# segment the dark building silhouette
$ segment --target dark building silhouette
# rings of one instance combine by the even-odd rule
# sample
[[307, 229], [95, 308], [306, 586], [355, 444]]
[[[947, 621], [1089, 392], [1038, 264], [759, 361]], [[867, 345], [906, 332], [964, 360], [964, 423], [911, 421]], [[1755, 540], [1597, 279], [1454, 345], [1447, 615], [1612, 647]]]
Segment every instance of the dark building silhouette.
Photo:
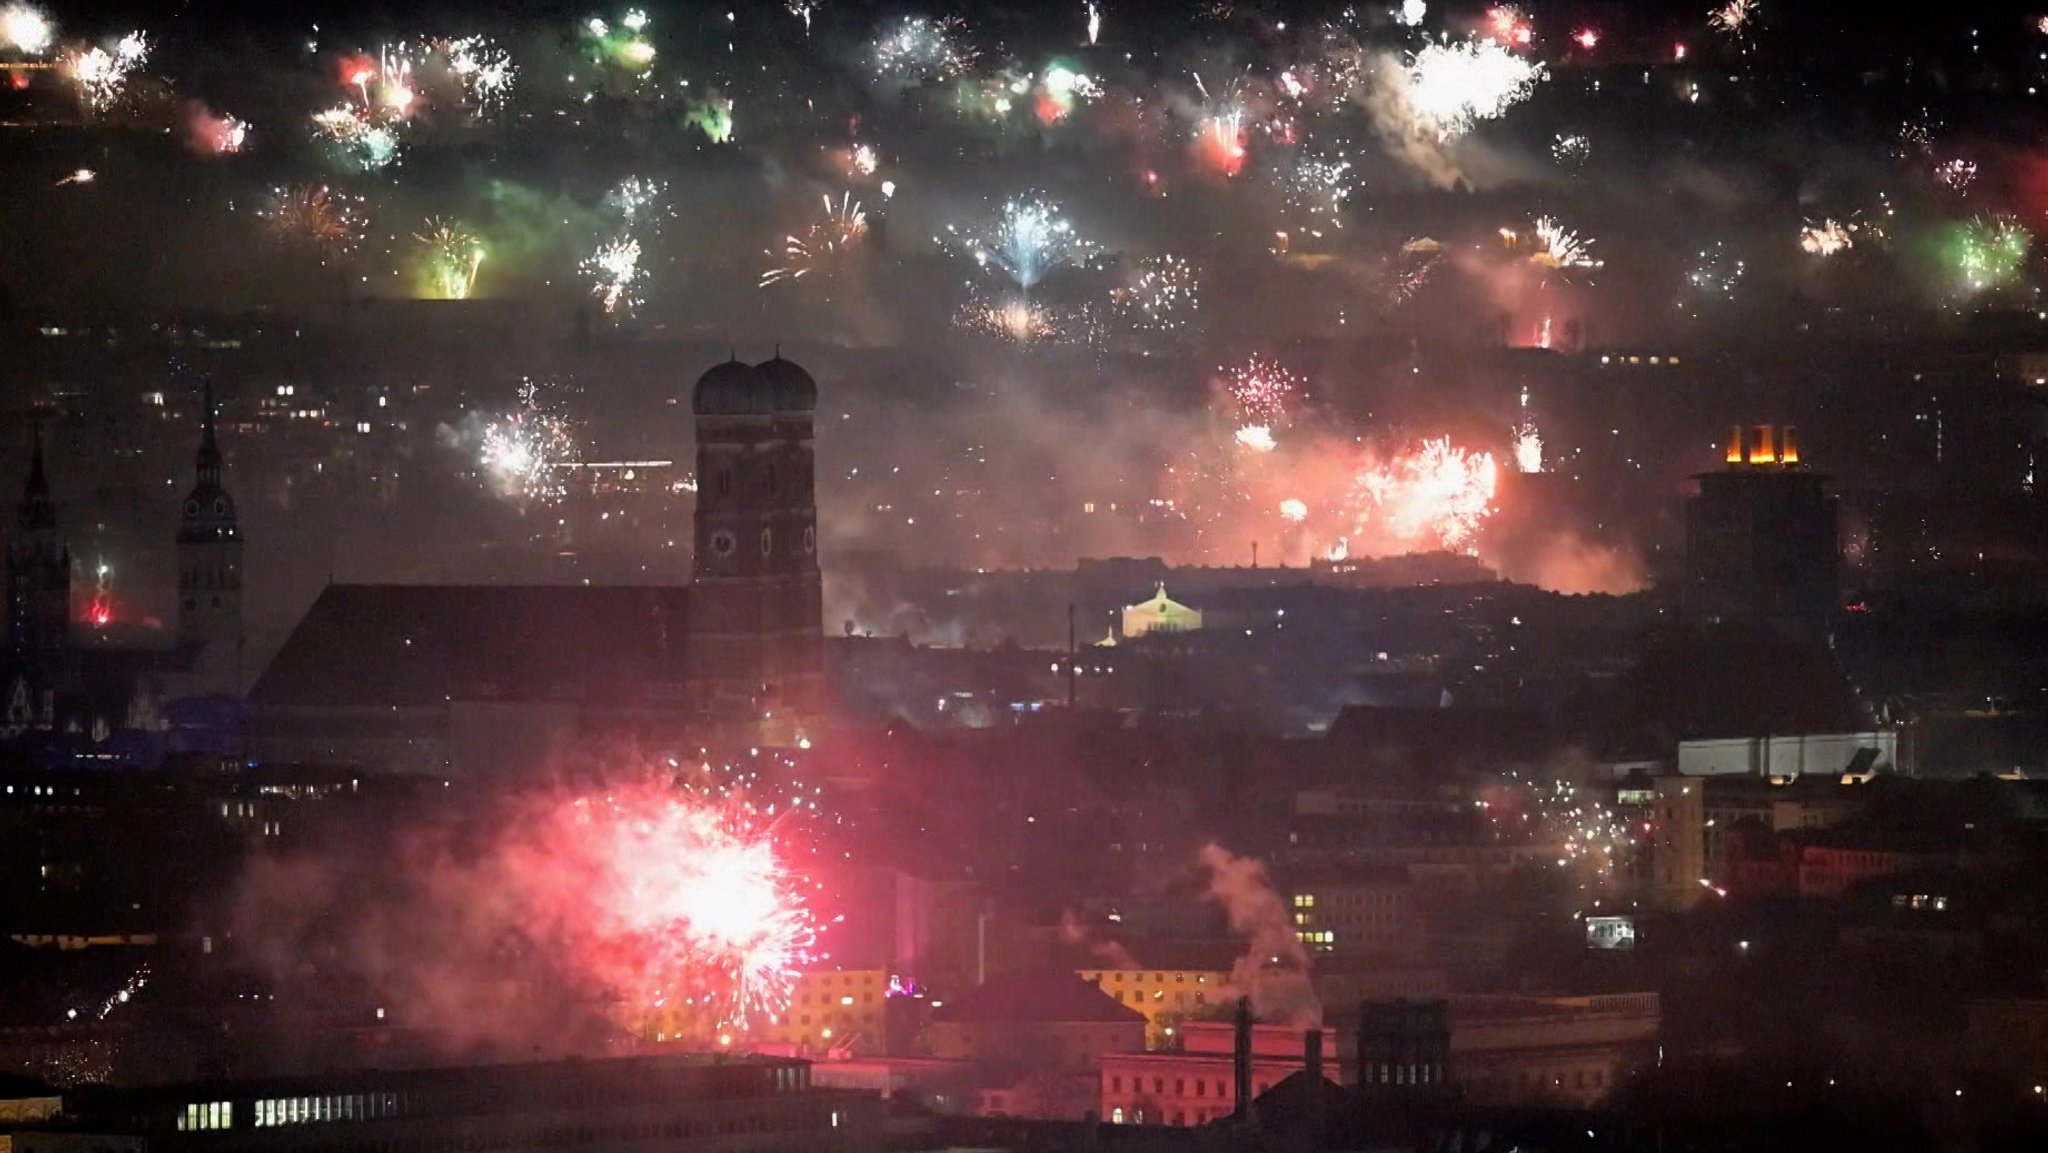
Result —
[[204, 391], [201, 441], [195, 457], [195, 484], [184, 500], [177, 538], [178, 584], [178, 641], [194, 652], [204, 689], [233, 694], [241, 688], [241, 657], [244, 641], [242, 601], [242, 541], [235, 504], [222, 483], [223, 459], [217, 443], [215, 405], [210, 384]]
[[799, 743], [821, 714], [824, 688], [821, 629], [821, 586], [817, 547], [813, 420], [818, 389], [806, 371], [779, 356], [752, 367], [733, 360], [712, 368], [698, 380], [693, 394], [699, 487], [695, 512], [695, 557], [690, 601], [689, 668], [700, 705], [715, 725], [737, 731], [754, 729], [764, 745]]
[[8, 541], [6, 557], [8, 654], [16, 684], [32, 696], [28, 702], [12, 702], [9, 708], [17, 712], [22, 704], [47, 713], [46, 698], [58, 685], [69, 644], [71, 557], [59, 527], [45, 469], [42, 433], [39, 427], [35, 430], [31, 462], [13, 536]]
[[1684, 604], [1687, 619], [1697, 624], [1754, 623], [1797, 632], [1824, 632], [1837, 602], [1840, 558], [1838, 502], [1825, 489], [1826, 476], [1807, 469], [1799, 454], [1795, 429], [1758, 425], [1746, 442], [1739, 426], [1732, 430], [1725, 452], [1726, 468], [1694, 476], [1700, 490], [1686, 505], [1686, 578]]

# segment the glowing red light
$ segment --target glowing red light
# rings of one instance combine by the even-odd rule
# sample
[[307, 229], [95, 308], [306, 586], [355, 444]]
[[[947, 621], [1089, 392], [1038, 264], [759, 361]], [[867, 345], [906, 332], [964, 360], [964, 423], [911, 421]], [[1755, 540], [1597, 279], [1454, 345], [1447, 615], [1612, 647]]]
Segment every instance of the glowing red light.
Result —
[[1599, 40], [1599, 35], [1597, 31], [1590, 28], [1585, 28], [1576, 33], [1573, 38], [1582, 48], [1590, 50], [1596, 46]]

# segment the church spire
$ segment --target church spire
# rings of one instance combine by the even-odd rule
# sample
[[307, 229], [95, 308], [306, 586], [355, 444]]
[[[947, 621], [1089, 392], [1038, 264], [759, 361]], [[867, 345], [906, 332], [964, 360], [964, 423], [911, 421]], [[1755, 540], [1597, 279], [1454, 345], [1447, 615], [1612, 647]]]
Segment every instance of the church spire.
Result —
[[209, 379], [203, 386], [202, 413], [202, 435], [195, 462], [198, 484], [202, 487], [219, 487], [221, 481], [222, 459], [217, 443], [215, 403]]
[[20, 528], [30, 532], [56, 529], [56, 517], [45, 468], [42, 427], [38, 422], [32, 430], [32, 457], [20, 510]]

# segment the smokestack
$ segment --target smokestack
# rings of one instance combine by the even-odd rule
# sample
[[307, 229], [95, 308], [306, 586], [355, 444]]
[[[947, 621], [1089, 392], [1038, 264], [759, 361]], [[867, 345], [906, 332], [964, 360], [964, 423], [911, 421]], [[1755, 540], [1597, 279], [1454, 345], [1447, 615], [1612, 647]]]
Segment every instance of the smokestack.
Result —
[[1305, 1075], [1305, 1088], [1308, 1094], [1302, 1128], [1307, 1150], [1316, 1150], [1322, 1147], [1325, 1124], [1324, 1113], [1323, 1065], [1323, 1030], [1309, 1027], [1304, 1034], [1303, 1066]]
[[1754, 438], [1748, 457], [1748, 463], [1754, 465], [1775, 463], [1776, 459], [1772, 424], [1759, 424], [1754, 427]]
[[1234, 1060], [1235, 1118], [1242, 1126], [1255, 1125], [1252, 1088], [1253, 1020], [1250, 997], [1239, 997], [1235, 1020], [1234, 1047]]
[[1796, 426], [1786, 425], [1780, 431], [1780, 439], [1778, 459], [1780, 464], [1793, 465], [1800, 463], [1796, 434]]
[[1744, 463], [1744, 428], [1738, 424], [1731, 427], [1725, 450], [1725, 462], [1730, 465], [1739, 465]]

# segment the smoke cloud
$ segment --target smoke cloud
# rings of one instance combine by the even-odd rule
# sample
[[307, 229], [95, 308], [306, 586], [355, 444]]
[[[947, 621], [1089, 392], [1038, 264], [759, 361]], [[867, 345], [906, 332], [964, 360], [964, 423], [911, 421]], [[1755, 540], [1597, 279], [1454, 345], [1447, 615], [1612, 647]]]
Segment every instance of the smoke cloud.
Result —
[[1322, 1012], [1310, 981], [1310, 959], [1297, 936], [1284, 901], [1271, 886], [1264, 863], [1236, 855], [1212, 841], [1199, 849], [1198, 861], [1208, 875], [1207, 897], [1224, 909], [1232, 929], [1246, 940], [1246, 953], [1233, 965], [1228, 996], [1251, 996], [1255, 1012], [1264, 1020], [1302, 1027], [1320, 1026]]

